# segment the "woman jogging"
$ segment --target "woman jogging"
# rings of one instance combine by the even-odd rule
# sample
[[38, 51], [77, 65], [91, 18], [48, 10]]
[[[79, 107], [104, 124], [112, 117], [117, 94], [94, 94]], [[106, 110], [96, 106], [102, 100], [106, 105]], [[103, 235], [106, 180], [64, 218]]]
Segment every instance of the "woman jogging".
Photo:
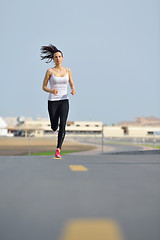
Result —
[[[75, 93], [75, 88], [73, 83], [71, 70], [62, 66], [63, 56], [63, 55], [62, 51], [58, 49], [54, 46], [51, 44], [48, 46], [42, 46], [41, 49], [41, 60], [46, 59], [47, 59], [47, 63], [51, 62], [52, 60], [56, 63], [54, 67], [47, 70], [45, 76], [42, 89], [47, 92], [49, 93], [48, 102], [48, 109], [50, 120], [51, 125], [51, 129], [55, 132], [58, 128], [59, 118], [60, 120], [58, 136], [57, 147], [55, 154], [56, 159], [57, 158], [61, 158], [60, 152], [65, 135], [65, 128], [69, 110], [69, 101], [67, 92], [67, 88], [68, 82], [69, 82], [71, 90], [71, 94], [74, 95]], [[48, 80], [50, 84], [50, 88], [47, 87], [48, 83]]]

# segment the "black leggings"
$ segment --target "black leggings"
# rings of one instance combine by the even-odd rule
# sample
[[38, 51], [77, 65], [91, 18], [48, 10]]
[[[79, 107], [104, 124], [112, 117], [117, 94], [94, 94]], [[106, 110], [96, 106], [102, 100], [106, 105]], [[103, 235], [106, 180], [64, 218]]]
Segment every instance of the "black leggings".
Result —
[[68, 115], [69, 109], [69, 100], [67, 99], [63, 99], [65, 100], [53, 101], [49, 101], [48, 99], [48, 110], [51, 124], [51, 128], [54, 132], [55, 131], [58, 129], [58, 122], [60, 118], [59, 130], [58, 135], [58, 139], [57, 148], [61, 148], [65, 135], [65, 128]]

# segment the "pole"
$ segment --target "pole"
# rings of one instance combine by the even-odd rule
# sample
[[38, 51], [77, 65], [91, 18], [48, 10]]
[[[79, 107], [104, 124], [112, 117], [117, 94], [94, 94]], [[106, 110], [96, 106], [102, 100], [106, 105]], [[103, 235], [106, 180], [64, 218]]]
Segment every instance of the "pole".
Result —
[[103, 128], [103, 124], [102, 127], [102, 155], [104, 151], [104, 148], [103, 150], [104, 147], [104, 137]]
[[30, 134], [28, 140], [29, 140], [28, 153], [29, 157], [31, 154], [31, 143]]

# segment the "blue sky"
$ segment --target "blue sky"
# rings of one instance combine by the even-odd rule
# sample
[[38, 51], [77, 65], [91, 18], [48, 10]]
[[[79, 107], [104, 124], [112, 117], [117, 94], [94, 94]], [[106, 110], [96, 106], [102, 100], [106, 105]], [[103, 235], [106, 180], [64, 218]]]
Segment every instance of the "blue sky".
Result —
[[116, 124], [121, 121], [126, 120], [132, 120], [136, 117], [155, 115], [154, 116], [160, 117], [160, 67], [160, 2], [157, 0], [109, 0], [101, 0], [97, 1], [85, 0], [78, 1], [72, 0], [65, 1], [41, 0], [38, 1], [30, 0], [25, 1], [21, 0], [1, 0], [0, 21], [1, 34], [0, 55], [0, 79], [1, 83], [0, 98], [0, 116], [4, 117], [8, 116], [43, 117], [48, 117], [47, 104], [48, 94], [42, 90], [42, 84], [47, 69], [54, 66], [53, 62], [48, 64], [40, 60], [40, 49], [42, 45], [49, 45], [50, 43], [61, 49], [64, 54], [63, 66], [70, 68], [77, 93], [75, 96], [71, 96], [69, 86], [68, 89], [70, 104], [70, 108], [68, 120], [74, 121], [79, 120], [97, 120], [109, 125], [113, 123]]

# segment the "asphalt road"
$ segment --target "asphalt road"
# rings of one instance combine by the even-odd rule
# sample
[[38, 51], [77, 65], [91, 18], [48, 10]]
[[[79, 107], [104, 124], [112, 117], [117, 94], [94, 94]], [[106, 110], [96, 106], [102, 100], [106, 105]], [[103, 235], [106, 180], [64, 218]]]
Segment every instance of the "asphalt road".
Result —
[[105, 147], [105, 145], [113, 147], [115, 149], [111, 152], [126, 152], [135, 151], [139, 151], [143, 150], [143, 146], [134, 145], [136, 146], [132, 145], [118, 144], [113, 144], [115, 143], [111, 144], [104, 144]]
[[106, 146], [111, 147], [114, 149], [109, 152], [108, 152], [104, 150], [103, 154], [125, 154], [129, 155], [129, 154], [133, 155], [138, 154], [155, 154], [153, 153], [157, 154], [160, 153], [160, 150], [156, 148], [152, 147], [149, 147], [145, 146], [147, 147], [140, 145], [141, 146], [136, 145], [114, 144], [104, 144], [104, 148]]
[[[117, 155], [109, 154], [107, 155], [80, 155], [74, 156], [69, 154], [62, 159], [54, 159], [50, 156], [10, 156], [0, 157], [0, 240], [57, 240], [61, 239], [66, 240], [77, 240], [81, 239], [86, 240], [118, 240], [122, 239], [129, 240], [160, 240], [160, 154], [141, 154], [131, 155], [124, 154]], [[63, 236], [62, 235], [65, 225], [70, 222], [70, 224]]]

